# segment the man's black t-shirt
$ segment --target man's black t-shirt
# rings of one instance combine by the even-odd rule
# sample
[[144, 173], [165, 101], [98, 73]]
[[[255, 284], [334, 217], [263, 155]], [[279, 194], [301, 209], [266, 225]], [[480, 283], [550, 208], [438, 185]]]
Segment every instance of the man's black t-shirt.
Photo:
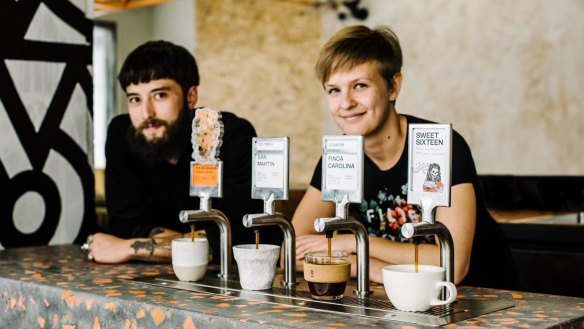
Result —
[[[176, 165], [165, 162], [154, 165], [146, 164], [131, 149], [126, 136], [131, 124], [129, 115], [123, 114], [114, 118], [109, 125], [106, 146], [106, 201], [111, 233], [122, 238], [148, 237], [154, 227], [162, 227], [181, 232], [189, 232], [190, 226], [179, 221], [178, 215], [181, 210], [190, 210], [199, 209], [199, 197], [190, 197], [190, 166], [192, 150], [191, 144], [187, 143]], [[256, 136], [255, 129], [248, 121], [228, 112], [221, 112], [224, 129], [224, 135], [219, 157], [223, 162], [223, 198], [212, 198], [212, 208], [222, 211], [231, 223], [233, 245], [255, 242], [253, 229], [245, 228], [241, 222], [244, 214], [263, 212], [262, 201], [251, 199], [252, 138]], [[206, 229], [215, 262], [219, 260], [218, 245], [219, 237], [217, 225], [211, 222], [196, 224], [197, 229]], [[261, 230], [261, 243], [281, 244], [282, 234], [277, 227], [266, 227]]]

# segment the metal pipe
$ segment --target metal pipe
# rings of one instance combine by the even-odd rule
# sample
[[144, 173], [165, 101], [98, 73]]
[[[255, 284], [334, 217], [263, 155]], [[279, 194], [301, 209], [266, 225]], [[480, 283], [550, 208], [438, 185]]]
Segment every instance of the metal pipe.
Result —
[[179, 213], [179, 220], [183, 223], [193, 223], [205, 221], [213, 221], [219, 226], [220, 236], [220, 272], [218, 276], [223, 279], [227, 279], [231, 273], [232, 267], [232, 241], [230, 224], [226, 216], [220, 211], [213, 209], [209, 210], [184, 210]]
[[289, 219], [283, 214], [277, 212], [273, 214], [251, 214], [243, 216], [243, 225], [248, 228], [262, 226], [277, 225], [282, 229], [284, 236], [284, 279], [282, 283], [285, 287], [290, 288], [298, 284], [296, 280], [296, 270], [295, 257], [296, 253], [295, 248], [295, 231]]
[[343, 230], [348, 229], [355, 235], [356, 239], [357, 265], [357, 287], [354, 292], [357, 296], [361, 298], [369, 296], [373, 293], [370, 289], [369, 272], [369, 243], [367, 231], [361, 222], [349, 216], [345, 219], [340, 217], [324, 218], [317, 218], [314, 223], [314, 227], [317, 232], [321, 232], [336, 230]]

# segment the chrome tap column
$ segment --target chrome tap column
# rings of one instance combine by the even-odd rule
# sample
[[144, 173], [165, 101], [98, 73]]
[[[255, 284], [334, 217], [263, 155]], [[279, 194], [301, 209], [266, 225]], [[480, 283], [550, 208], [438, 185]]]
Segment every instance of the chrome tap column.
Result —
[[211, 208], [211, 197], [222, 198], [223, 162], [218, 159], [223, 135], [223, 125], [221, 121], [221, 113], [208, 108], [196, 108], [192, 126], [192, 133], [191, 140], [193, 147], [193, 152], [192, 156], [194, 160], [191, 164], [190, 183], [190, 195], [200, 197], [200, 205], [198, 210], [184, 210], [179, 213], [179, 220], [183, 223], [189, 223], [193, 225], [198, 222], [205, 221], [213, 221], [219, 226], [220, 234], [220, 259], [221, 269], [219, 277], [226, 280], [231, 272], [232, 249], [231, 244], [231, 228], [228, 218], [220, 211]]
[[409, 124], [408, 195], [407, 200], [408, 204], [415, 204], [421, 207], [422, 222], [416, 223], [407, 223], [402, 226], [401, 232], [404, 237], [411, 238], [432, 235], [436, 235], [440, 244], [440, 266], [445, 268], [445, 279], [454, 283], [454, 250], [452, 237], [447, 227], [442, 223], [435, 220], [435, 209], [439, 206], [450, 207], [452, 126], [448, 124]]
[[[355, 235], [356, 239], [357, 269], [357, 286], [354, 292], [358, 297], [366, 297], [372, 294], [370, 287], [369, 274], [369, 245], [368, 234], [363, 224], [354, 218], [346, 215], [346, 209], [347, 203], [344, 203], [344, 209], [340, 215], [338, 212], [338, 206], [336, 217], [328, 218], [317, 218], [314, 223], [315, 232], [329, 232], [337, 230], [349, 230]], [[341, 203], [340, 203], [343, 208], [342, 201]]]
[[354, 218], [348, 216], [348, 209], [349, 203], [361, 203], [363, 198], [363, 136], [348, 136], [324, 136], [322, 143], [322, 201], [335, 201], [335, 217], [329, 218], [317, 218], [314, 223], [315, 232], [325, 232], [328, 237], [332, 236], [332, 231], [349, 229], [356, 237], [357, 270], [357, 287], [354, 292], [360, 299], [371, 295], [369, 276], [369, 245], [368, 234], [363, 224]]
[[214, 209], [209, 209], [209, 207], [204, 207], [203, 202], [211, 203], [207, 200], [203, 200], [206, 198], [201, 198], [201, 209], [197, 210], [184, 210], [179, 213], [179, 220], [183, 223], [189, 223], [194, 224], [198, 222], [209, 221], [213, 221], [219, 226], [220, 236], [220, 272], [218, 276], [223, 279], [227, 279], [232, 271], [232, 240], [230, 224], [228, 219], [221, 211]]
[[407, 238], [411, 238], [431, 235], [435, 235], [438, 237], [440, 245], [440, 266], [445, 268], [445, 279], [453, 283], [454, 283], [454, 273], [453, 269], [454, 263], [454, 256], [453, 241], [450, 233], [447, 227], [443, 223], [434, 220], [434, 216], [424, 216], [424, 213], [433, 212], [432, 204], [432, 200], [427, 198], [422, 198], [422, 217], [429, 217], [429, 221], [423, 221], [419, 223], [407, 223], [402, 226], [401, 231], [402, 235]]
[[260, 214], [248, 214], [243, 217], [243, 225], [249, 228], [253, 227], [257, 228], [263, 226], [276, 225], [282, 229], [284, 237], [284, 279], [281, 284], [288, 288], [294, 287], [298, 282], [296, 281], [295, 250], [295, 231], [288, 217], [283, 214], [274, 211], [274, 200], [287, 200], [288, 196], [289, 162], [289, 137], [282, 138], [253, 138], [252, 143], [253, 154], [252, 167], [252, 198], [263, 199], [264, 203], [264, 213]]

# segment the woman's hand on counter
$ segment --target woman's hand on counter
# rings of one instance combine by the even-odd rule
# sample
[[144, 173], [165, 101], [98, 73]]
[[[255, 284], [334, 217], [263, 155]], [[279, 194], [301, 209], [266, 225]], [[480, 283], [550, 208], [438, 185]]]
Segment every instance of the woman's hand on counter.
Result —
[[[304, 255], [308, 252], [317, 252], [319, 251], [324, 252], [328, 251], [328, 241], [324, 234], [311, 234], [307, 235], [301, 235], [296, 237], [296, 259], [300, 260], [304, 259]], [[355, 239], [353, 235], [347, 234], [336, 234], [331, 240], [331, 251], [344, 251], [350, 253], [355, 253]]]

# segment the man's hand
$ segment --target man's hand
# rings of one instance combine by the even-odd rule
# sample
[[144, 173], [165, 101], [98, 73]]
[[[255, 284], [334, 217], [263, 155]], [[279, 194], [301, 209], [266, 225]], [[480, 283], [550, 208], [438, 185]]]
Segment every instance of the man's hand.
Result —
[[131, 260], [133, 252], [130, 246], [133, 241], [119, 238], [112, 235], [101, 233], [95, 233], [89, 245], [89, 255], [93, 256], [93, 260], [99, 263], [107, 263], [111, 264], [118, 263], [124, 263]]

